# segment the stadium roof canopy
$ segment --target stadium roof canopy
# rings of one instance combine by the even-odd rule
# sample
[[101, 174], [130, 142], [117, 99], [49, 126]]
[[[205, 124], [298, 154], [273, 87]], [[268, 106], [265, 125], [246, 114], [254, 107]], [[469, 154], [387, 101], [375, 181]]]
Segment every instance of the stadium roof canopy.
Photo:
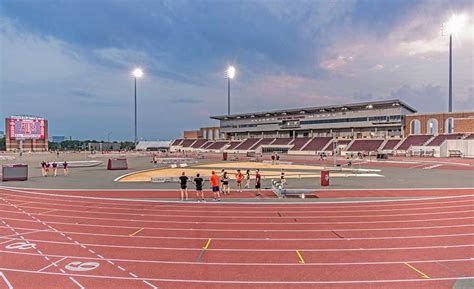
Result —
[[334, 105], [311, 107], [300, 108], [280, 110], [257, 112], [238, 114], [215, 116], [211, 116], [211, 119], [222, 120], [232, 119], [249, 118], [271, 116], [294, 115], [304, 114], [309, 113], [322, 113], [340, 111], [351, 111], [367, 109], [387, 108], [395, 106], [400, 106], [404, 108], [413, 113], [417, 112], [415, 109], [402, 101], [397, 99], [392, 100], [375, 101], [358, 103]]

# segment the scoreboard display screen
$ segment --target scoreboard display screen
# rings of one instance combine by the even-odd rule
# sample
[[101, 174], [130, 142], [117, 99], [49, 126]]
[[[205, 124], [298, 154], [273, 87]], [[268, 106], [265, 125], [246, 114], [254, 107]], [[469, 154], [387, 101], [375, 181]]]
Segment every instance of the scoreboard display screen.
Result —
[[45, 121], [43, 118], [27, 117], [11, 117], [9, 120], [10, 133], [10, 137], [16, 139], [45, 139]]

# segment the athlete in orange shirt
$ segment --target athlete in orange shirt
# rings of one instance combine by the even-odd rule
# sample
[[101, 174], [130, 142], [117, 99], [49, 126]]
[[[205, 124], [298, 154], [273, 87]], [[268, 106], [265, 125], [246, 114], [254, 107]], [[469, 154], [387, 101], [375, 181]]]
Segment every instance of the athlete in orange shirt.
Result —
[[220, 192], [219, 183], [220, 177], [217, 175], [216, 175], [215, 171], [212, 171], [211, 175], [210, 180], [211, 187], [214, 194], [214, 201], [220, 201]]
[[244, 178], [244, 175], [242, 174], [240, 169], [237, 170], [236, 178], [237, 186], [237, 190], [238, 192], [242, 192], [242, 182]]

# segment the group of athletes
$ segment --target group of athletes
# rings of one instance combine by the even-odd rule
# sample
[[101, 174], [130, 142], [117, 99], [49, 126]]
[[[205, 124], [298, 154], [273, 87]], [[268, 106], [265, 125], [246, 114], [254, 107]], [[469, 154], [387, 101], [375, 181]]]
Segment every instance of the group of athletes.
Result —
[[[212, 170], [209, 180], [211, 190], [213, 193], [213, 201], [221, 201], [221, 195], [230, 195], [230, 180], [229, 173], [223, 168], [219, 174]], [[190, 182], [194, 183], [198, 202], [205, 202], [205, 197], [203, 189], [205, 181], [198, 172], [192, 181], [183, 171], [182, 174], [179, 178], [181, 197], [181, 201], [188, 200], [188, 183]], [[235, 173], [235, 177], [237, 192], [241, 192], [245, 189], [249, 189], [251, 182], [251, 171], [247, 169], [244, 174], [239, 168]], [[255, 182], [256, 196], [258, 199], [261, 195], [261, 182], [262, 176], [258, 168], [255, 173]]]
[[[57, 177], [57, 171], [59, 166], [58, 163], [54, 161], [51, 163], [43, 161], [41, 163], [42, 176], [45, 177], [49, 176], [51, 169], [52, 175], [53, 176]], [[68, 165], [67, 161], [64, 161], [62, 164], [64, 177], [68, 175]]]

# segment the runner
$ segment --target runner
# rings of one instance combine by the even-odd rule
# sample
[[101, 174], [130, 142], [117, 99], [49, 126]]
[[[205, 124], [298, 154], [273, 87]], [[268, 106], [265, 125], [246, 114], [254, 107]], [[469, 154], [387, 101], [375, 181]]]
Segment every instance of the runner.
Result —
[[256, 197], [260, 197], [261, 195], [261, 175], [259, 169], [257, 169], [256, 172], [256, 182], [255, 187], [257, 191]]
[[63, 164], [63, 170], [64, 176], [68, 176], [68, 165], [67, 161], [64, 161]]
[[221, 193], [223, 193], [223, 186], [222, 179], [224, 175], [225, 171], [225, 169], [221, 169], [220, 176], [221, 181], [220, 188]]
[[41, 162], [41, 166], [42, 176], [45, 177], [46, 175], [46, 162], [44, 161]]
[[196, 188], [198, 202], [205, 202], [204, 195], [202, 187], [203, 189], [203, 182], [204, 182], [203, 178], [201, 178], [199, 173], [198, 172], [195, 179], [194, 177], [194, 181]]
[[53, 176], [55, 176], [56, 178], [57, 174], [57, 166], [58, 166], [56, 162], [54, 161], [53, 160], [52, 166], [53, 172]]
[[236, 178], [237, 186], [237, 190], [238, 192], [242, 192], [242, 182], [244, 178], [244, 175], [242, 174], [240, 169], [237, 170]]
[[279, 165], [280, 161], [280, 156], [277, 152], [276, 154], [276, 165]]
[[227, 173], [228, 172], [224, 172], [223, 176], [221, 180], [222, 184], [222, 193], [227, 195], [231, 195], [230, 194], [229, 177]]
[[275, 153], [273, 153], [271, 157], [271, 164], [274, 165], [275, 165]]
[[156, 154], [154, 154], [152, 160], [152, 161], [154, 165], [155, 168], [157, 165], [157, 163], [158, 159]]
[[49, 174], [50, 163], [48, 162], [46, 162], [45, 167], [45, 176], [46, 178]]
[[185, 172], [182, 172], [182, 174], [179, 178], [180, 180], [181, 196], [181, 200], [188, 200], [188, 196], [187, 183], [189, 178], [185, 175]]
[[217, 175], [216, 175], [215, 171], [212, 171], [210, 179], [211, 188], [213, 192], [214, 196], [214, 201], [220, 201], [220, 194], [219, 181], [220, 177]]
[[246, 173], [245, 177], [246, 181], [245, 188], [248, 189], [250, 188], [250, 181], [251, 177], [250, 174], [250, 170], [247, 170]]

